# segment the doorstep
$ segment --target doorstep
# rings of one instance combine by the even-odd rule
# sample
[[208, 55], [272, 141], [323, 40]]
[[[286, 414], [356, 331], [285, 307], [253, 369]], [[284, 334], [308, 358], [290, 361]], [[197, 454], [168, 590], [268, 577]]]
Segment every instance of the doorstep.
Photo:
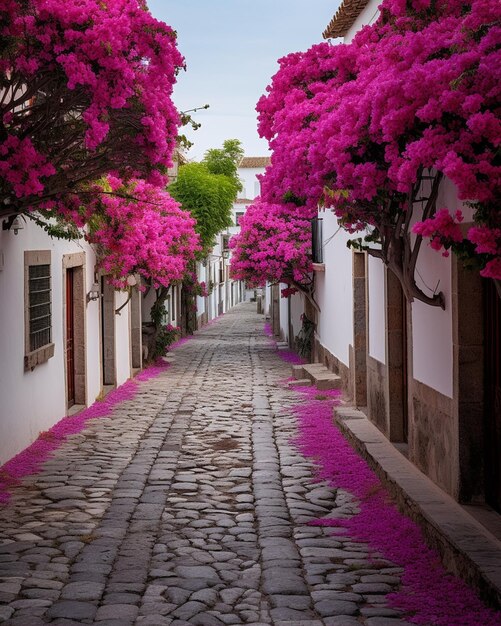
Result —
[[341, 406], [335, 408], [335, 418], [344, 435], [375, 471], [396, 500], [400, 509], [420, 524], [430, 545], [440, 552], [445, 567], [465, 580], [477, 589], [483, 598], [495, 607], [501, 607], [501, 542], [476, 518], [436, 485], [400, 453], [365, 415], [353, 407]]
[[342, 385], [341, 377], [329, 370], [324, 364], [318, 363], [311, 363], [309, 364], [305, 364], [292, 366], [292, 374], [295, 379], [302, 379], [309, 378], [316, 387], [320, 390], [340, 389]]

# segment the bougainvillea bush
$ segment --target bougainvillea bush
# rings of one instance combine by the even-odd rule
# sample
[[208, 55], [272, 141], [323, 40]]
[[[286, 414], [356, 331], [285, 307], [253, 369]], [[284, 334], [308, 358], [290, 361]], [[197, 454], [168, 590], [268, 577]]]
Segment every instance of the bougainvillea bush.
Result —
[[289, 284], [288, 293], [297, 289], [306, 290], [311, 282], [312, 263], [311, 258], [311, 230], [310, 221], [300, 214], [296, 214], [294, 206], [259, 202], [249, 206], [240, 221], [241, 231], [231, 239], [229, 245], [232, 250], [231, 265], [231, 274], [234, 279], [246, 281], [250, 287], [264, 286], [266, 282]]
[[88, 229], [85, 236], [91, 243], [96, 244], [101, 266], [116, 287], [124, 289], [127, 285], [127, 276], [138, 273], [153, 287], [163, 286], [168, 287], [171, 283], [182, 279], [192, 258], [199, 249], [199, 237], [194, 230], [196, 222], [187, 211], [183, 211], [178, 203], [166, 191], [142, 180], [133, 180], [125, 183], [119, 178], [109, 176], [90, 187], [89, 200], [84, 207], [76, 205], [65, 210], [71, 220], [79, 225], [88, 224]]
[[[322, 43], [303, 53], [294, 53], [279, 60], [280, 68], [258, 104], [259, 133], [268, 139], [273, 152], [271, 164], [262, 180], [262, 197], [265, 202], [280, 203], [291, 199], [308, 214], [320, 204], [332, 209], [348, 232], [368, 231], [366, 242], [400, 278], [407, 295], [437, 304], [438, 300], [425, 297], [414, 284], [413, 276], [422, 236], [418, 225], [413, 235], [410, 224], [432, 219], [437, 210], [450, 208], [436, 205], [440, 186], [446, 176], [457, 186], [458, 197], [472, 204], [475, 223], [459, 240], [449, 240], [446, 221], [438, 221], [431, 239], [477, 261], [483, 275], [500, 279], [501, 167], [499, 152], [501, 141], [501, 25], [501, 4], [496, 0], [383, 0], [378, 21], [360, 30], [351, 43], [338, 45]], [[479, 239], [491, 241], [489, 246], [477, 245]], [[447, 230], [439, 231], [443, 222]]]
[[171, 98], [177, 72], [185, 65], [177, 49], [175, 32], [168, 25], [153, 18], [143, 0], [80, 0], [76, 3], [63, 0], [7, 0], [0, 7], [0, 213], [14, 218], [19, 213], [27, 214], [52, 235], [76, 238], [83, 235], [97, 248], [100, 264], [116, 287], [126, 287], [128, 275], [138, 273], [152, 286], [168, 286], [174, 281], [182, 279], [188, 261], [199, 248], [199, 240], [194, 231], [195, 221], [164, 191], [180, 120]]
[[170, 27], [152, 17], [142, 0], [81, 0], [75, 3], [64, 0], [5, 0], [0, 7], [0, 156], [0, 193], [3, 211], [30, 211], [44, 207], [47, 199], [64, 201], [67, 193], [78, 193], [82, 185], [113, 171], [121, 175], [146, 178], [159, 183], [166, 180], [165, 175], [176, 141], [179, 117], [170, 97], [177, 72], [185, 63], [176, 46], [176, 35]]

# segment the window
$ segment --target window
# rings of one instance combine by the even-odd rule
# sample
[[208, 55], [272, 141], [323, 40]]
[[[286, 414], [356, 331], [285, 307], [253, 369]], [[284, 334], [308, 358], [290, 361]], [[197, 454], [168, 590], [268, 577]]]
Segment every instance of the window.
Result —
[[312, 263], [323, 263], [323, 228], [322, 230], [323, 223], [322, 218], [317, 217], [311, 221], [312, 229]]
[[46, 361], [54, 355], [54, 345], [52, 341], [52, 300], [51, 277], [51, 251], [25, 251], [25, 370], [31, 370], [37, 365]]
[[236, 226], [240, 226], [240, 219], [243, 217], [244, 213], [245, 212], [236, 212], [235, 217], [235, 224]]
[[256, 180], [254, 183], [254, 197], [256, 197], [260, 195], [261, 191], [261, 184], [259, 180]]

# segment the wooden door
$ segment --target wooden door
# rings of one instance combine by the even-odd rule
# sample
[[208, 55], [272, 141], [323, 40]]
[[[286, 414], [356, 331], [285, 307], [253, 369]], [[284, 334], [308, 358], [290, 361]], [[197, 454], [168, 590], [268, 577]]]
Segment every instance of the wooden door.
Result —
[[408, 443], [408, 426], [409, 422], [408, 407], [409, 379], [409, 373], [408, 360], [409, 356], [408, 347], [408, 304], [406, 298], [402, 290], [402, 428], [403, 442]]
[[104, 276], [101, 279], [101, 291], [102, 295], [101, 302], [101, 322], [102, 326], [101, 330], [102, 346], [102, 382], [104, 386], [115, 385], [116, 380], [115, 373], [115, 308], [114, 287], [110, 286]]
[[272, 304], [272, 325], [273, 333], [278, 336], [280, 335], [280, 285], [275, 284], [271, 286]]
[[74, 302], [74, 271], [72, 267], [66, 270], [66, 362], [67, 384], [67, 404], [69, 408], [75, 404], [75, 345]]
[[486, 500], [496, 511], [501, 512], [501, 299], [498, 294], [493, 280], [487, 279], [484, 284], [484, 312], [485, 382], [485, 478]]

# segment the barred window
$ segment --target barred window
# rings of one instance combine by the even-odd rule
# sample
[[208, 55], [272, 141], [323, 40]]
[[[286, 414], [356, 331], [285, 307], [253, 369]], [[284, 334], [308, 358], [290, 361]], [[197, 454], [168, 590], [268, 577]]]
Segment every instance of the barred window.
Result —
[[51, 277], [49, 264], [29, 266], [29, 284], [28, 288], [29, 296], [29, 335], [30, 351], [36, 350], [46, 345], [51, 343]]
[[31, 370], [36, 366], [50, 359], [54, 354], [54, 345], [52, 341], [52, 319], [51, 256], [50, 251], [25, 251], [25, 351], [24, 362], [26, 371]]

